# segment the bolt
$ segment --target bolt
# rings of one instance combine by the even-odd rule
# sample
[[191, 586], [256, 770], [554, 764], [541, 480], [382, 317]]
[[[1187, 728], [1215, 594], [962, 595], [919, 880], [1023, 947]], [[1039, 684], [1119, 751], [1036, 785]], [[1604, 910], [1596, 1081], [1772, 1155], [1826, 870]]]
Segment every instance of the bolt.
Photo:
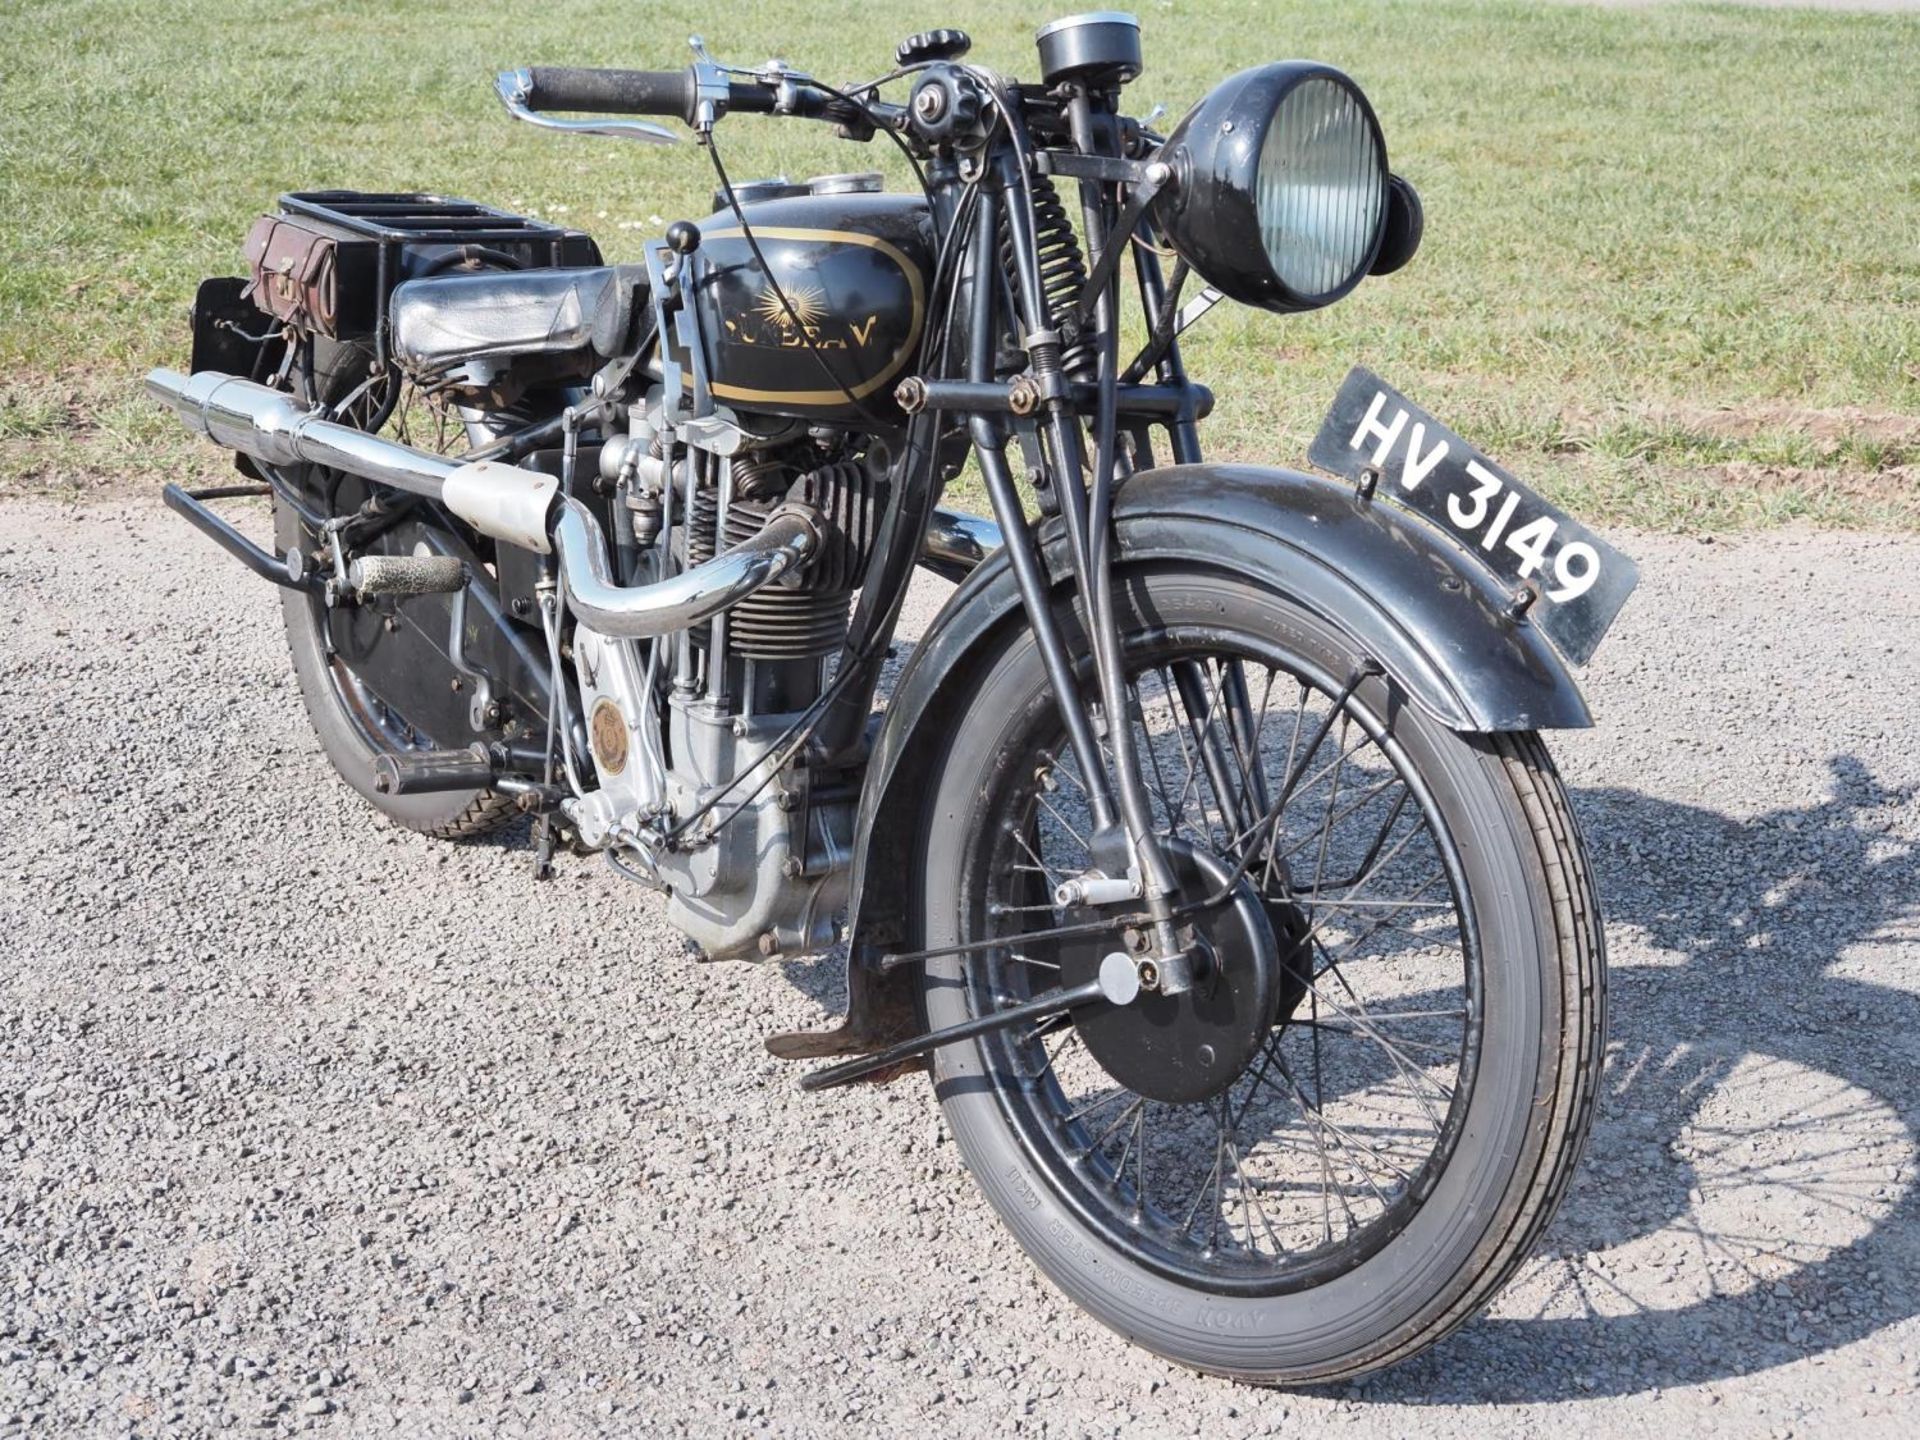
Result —
[[782, 872], [787, 879], [795, 879], [800, 878], [804, 871], [804, 864], [799, 856], [790, 855], [783, 861]]
[[1196, 1053], [1196, 1058], [1203, 1067], [1210, 1067], [1215, 1063], [1216, 1055], [1213, 1047], [1208, 1044], [1201, 1044]]
[[454, 693], [458, 693], [464, 690], [464, 680], [457, 676], [450, 681], [451, 689]]
[[777, 936], [772, 930], [761, 934], [758, 939], [758, 947], [760, 955], [771, 958], [780, 954], [780, 944]]
[[1031, 414], [1040, 404], [1042, 396], [1038, 382], [1030, 375], [1017, 376], [1010, 384], [1008, 395], [1009, 407], [1014, 414], [1024, 416]]
[[921, 88], [913, 97], [913, 108], [917, 117], [924, 122], [934, 122], [946, 112], [947, 102], [945, 91], [937, 85], [929, 84]]
[[928, 396], [925, 382], [918, 377], [910, 376], [899, 383], [894, 392], [895, 403], [908, 414], [916, 414], [925, 408]]
[[1155, 161], [1147, 166], [1145, 172], [1145, 178], [1154, 185], [1164, 185], [1172, 176], [1172, 167], [1164, 161]]
[[1140, 961], [1138, 965], [1138, 972], [1140, 983], [1143, 989], [1154, 990], [1158, 988], [1160, 981], [1160, 969], [1154, 961], [1149, 959]]
[[382, 623], [385, 633], [393, 633], [397, 632], [399, 625], [397, 617], [389, 615], [384, 618]]

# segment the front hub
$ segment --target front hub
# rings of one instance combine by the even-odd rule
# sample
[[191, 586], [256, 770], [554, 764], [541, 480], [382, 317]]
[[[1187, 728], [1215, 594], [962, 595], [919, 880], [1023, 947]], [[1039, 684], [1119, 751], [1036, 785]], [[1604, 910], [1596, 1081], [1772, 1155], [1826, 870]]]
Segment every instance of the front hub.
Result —
[[[1171, 995], [1151, 988], [1153, 960], [1144, 955], [1136, 957], [1144, 973], [1140, 996], [1124, 1008], [1096, 1002], [1075, 1011], [1074, 1022], [1090, 1053], [1116, 1082], [1144, 1098], [1178, 1104], [1203, 1101], [1224, 1093], [1256, 1058], [1273, 1026], [1282, 1019], [1290, 990], [1275, 927], [1249, 880], [1243, 877], [1222, 903], [1184, 919], [1181, 934], [1195, 976], [1192, 987]], [[1220, 891], [1232, 871], [1220, 858], [1180, 841], [1168, 841], [1167, 854], [1180, 888], [1173, 905], [1177, 911]], [[1077, 986], [1097, 977], [1105, 957], [1130, 948], [1118, 926], [1107, 933], [1061, 940], [1056, 951], [1063, 986]], [[1100, 910], [1074, 909], [1062, 916], [1064, 925], [1099, 920]]]

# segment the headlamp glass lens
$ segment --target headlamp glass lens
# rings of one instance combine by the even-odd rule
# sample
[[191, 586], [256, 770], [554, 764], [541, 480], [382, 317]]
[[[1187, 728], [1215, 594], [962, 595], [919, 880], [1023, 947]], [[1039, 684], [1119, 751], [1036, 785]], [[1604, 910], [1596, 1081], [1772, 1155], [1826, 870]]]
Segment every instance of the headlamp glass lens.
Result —
[[1262, 148], [1257, 170], [1256, 203], [1263, 247], [1276, 273], [1287, 287], [1304, 297], [1324, 296], [1340, 288], [1367, 265], [1383, 212], [1387, 190], [1372, 126], [1356, 96], [1346, 87], [1323, 75], [1302, 80], [1284, 95]]

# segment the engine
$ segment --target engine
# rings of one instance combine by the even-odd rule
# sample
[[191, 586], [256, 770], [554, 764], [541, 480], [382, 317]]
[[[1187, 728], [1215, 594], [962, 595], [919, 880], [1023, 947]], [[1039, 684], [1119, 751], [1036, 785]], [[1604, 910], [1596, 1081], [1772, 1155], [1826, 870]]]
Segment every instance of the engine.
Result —
[[634, 549], [651, 565], [697, 566], [755, 535], [782, 507], [805, 507], [823, 540], [805, 569], [685, 632], [647, 646], [576, 632], [574, 649], [588, 744], [600, 787], [573, 808], [585, 843], [629, 848], [670, 895], [670, 916], [713, 960], [813, 953], [832, 944], [845, 901], [854, 790], [814, 775], [802, 759], [775, 756], [828, 683], [886, 503], [886, 482], [877, 458], [852, 452], [838, 435], [789, 424], [771, 436], [728, 435], [730, 454], [671, 445], [649, 425], [602, 448], [601, 473], [616, 489]]
[[567, 809], [584, 844], [634, 858], [633, 871], [669, 891], [670, 918], [712, 959], [804, 954], [832, 945], [845, 901], [857, 787], [842, 776], [816, 774], [798, 743], [807, 713], [830, 683], [887, 500], [885, 456], [865, 436], [875, 414], [892, 414], [892, 383], [912, 358], [925, 325], [932, 238], [924, 199], [880, 193], [878, 175], [750, 182], [734, 192], [769, 269], [763, 271], [729, 204], [701, 224], [681, 282], [695, 321], [712, 412], [668, 423], [665, 382], [631, 407], [629, 432], [608, 437], [599, 450], [600, 492], [610, 498], [618, 566], [638, 583], [698, 566], [756, 536], [776, 514], [802, 509], [820, 538], [803, 567], [711, 618], [654, 642], [616, 641], [576, 627], [572, 654], [582, 713], [576, 730], [593, 768]]

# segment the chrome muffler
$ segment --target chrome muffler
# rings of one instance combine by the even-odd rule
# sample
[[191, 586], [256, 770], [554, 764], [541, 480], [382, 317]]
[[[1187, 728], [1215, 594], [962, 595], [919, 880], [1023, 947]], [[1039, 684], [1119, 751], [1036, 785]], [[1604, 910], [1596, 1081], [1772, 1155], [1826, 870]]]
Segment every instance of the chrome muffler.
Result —
[[401, 445], [324, 418], [299, 406], [291, 395], [245, 379], [213, 371], [202, 371], [187, 377], [165, 367], [148, 373], [145, 383], [148, 394], [175, 410], [189, 430], [274, 465], [310, 463], [334, 468], [439, 501], [448, 477], [460, 462]]

